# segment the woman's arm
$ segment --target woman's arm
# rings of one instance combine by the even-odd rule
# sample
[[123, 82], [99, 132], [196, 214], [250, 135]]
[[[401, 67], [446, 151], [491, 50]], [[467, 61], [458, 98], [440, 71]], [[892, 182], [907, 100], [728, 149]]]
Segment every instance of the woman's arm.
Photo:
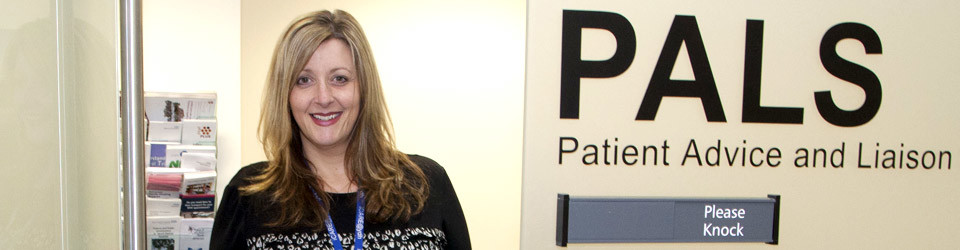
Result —
[[248, 212], [251, 208], [247, 197], [240, 195], [239, 187], [247, 184], [246, 178], [262, 163], [258, 163], [242, 168], [232, 179], [225, 189], [222, 195], [220, 204], [216, 213], [213, 227], [211, 235], [210, 249], [214, 250], [227, 249], [242, 249], [246, 248], [245, 239], [245, 232], [247, 228], [253, 226], [254, 222], [249, 221]]
[[443, 171], [443, 176], [442, 188], [445, 192], [442, 203], [445, 206], [441, 209], [441, 213], [443, 220], [443, 230], [447, 237], [449, 249], [457, 250], [464, 249], [472, 249], [468, 230], [462, 208], [455, 191], [445, 171]]
[[418, 164], [427, 176], [430, 184], [430, 193], [431, 199], [436, 199], [432, 204], [438, 206], [441, 219], [441, 228], [446, 236], [447, 244], [446, 249], [458, 250], [463, 249], [472, 249], [468, 229], [462, 208], [451, 181], [443, 167], [431, 159], [417, 155], [411, 155], [411, 160]]

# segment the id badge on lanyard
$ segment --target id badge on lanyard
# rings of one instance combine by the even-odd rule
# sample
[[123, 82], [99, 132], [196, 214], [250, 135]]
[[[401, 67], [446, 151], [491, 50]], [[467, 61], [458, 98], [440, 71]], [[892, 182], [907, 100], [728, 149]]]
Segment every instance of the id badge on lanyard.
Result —
[[[355, 233], [353, 249], [358, 250], [363, 249], [363, 240], [365, 204], [365, 195], [363, 191], [358, 191], [357, 204], [356, 206]], [[334, 249], [339, 250], [343, 250], [342, 241], [334, 226], [328, 211], [327, 219], [324, 221]], [[314, 189], [311, 186], [310, 189], [318, 203], [322, 205], [323, 204], [322, 200]]]

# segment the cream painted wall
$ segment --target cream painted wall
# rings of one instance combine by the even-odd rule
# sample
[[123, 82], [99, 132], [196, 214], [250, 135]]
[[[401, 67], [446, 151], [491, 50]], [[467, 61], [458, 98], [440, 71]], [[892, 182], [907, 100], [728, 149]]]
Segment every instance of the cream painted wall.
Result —
[[[955, 211], [960, 202], [960, 171], [948, 169], [872, 168], [859, 168], [860, 163], [874, 165], [875, 149], [960, 151], [960, 116], [957, 111], [960, 74], [955, 60], [960, 56], [960, 33], [943, 29], [960, 22], [958, 2], [937, 0], [904, 2], [842, 1], [673, 0], [627, 1], [573, 1], [529, 0], [528, 19], [521, 249], [606, 249], [958, 249], [960, 220]], [[574, 197], [594, 196], [639, 197], [764, 197], [768, 194], [781, 194], [779, 246], [760, 243], [572, 243], [565, 247], [556, 246], [557, 193], [566, 193]], [[611, 11], [625, 17], [636, 32], [636, 52], [628, 69], [614, 78], [581, 78], [579, 119], [559, 119], [563, 10]], [[635, 120], [675, 15], [695, 15], [727, 122], [707, 122], [701, 101], [694, 98], [665, 97], [654, 120]], [[858, 22], [873, 28], [882, 42], [883, 54], [864, 54], [864, 44], [851, 38], [836, 45], [839, 55], [874, 72], [883, 86], [882, 104], [876, 116], [864, 125], [852, 127], [834, 126], [823, 119], [815, 105], [814, 92], [828, 90], [843, 108], [857, 108], [865, 98], [863, 90], [826, 72], [819, 56], [820, 41], [829, 28], [843, 22]], [[804, 107], [803, 124], [742, 123], [747, 19], [763, 19], [762, 106]], [[845, 145], [844, 167], [796, 167], [797, 149], [834, 149]], [[609, 31], [584, 33], [582, 52], [600, 61], [610, 57], [618, 44]], [[660, 145], [669, 140], [670, 151], [661, 150], [660, 164], [615, 162], [614, 151], [621, 157], [628, 146]], [[748, 161], [726, 162], [738, 146], [743, 161], [746, 150], [779, 148], [782, 153], [781, 165], [752, 167]], [[699, 144], [699, 153], [706, 159], [709, 147], [724, 148], [711, 154], [722, 163], [717, 166], [699, 165], [688, 149], [691, 138]], [[559, 153], [559, 136], [579, 139], [579, 149], [574, 153]], [[677, 60], [671, 79], [691, 79], [676, 72], [693, 71], [689, 61]], [[599, 147], [599, 164], [583, 163], [591, 160], [589, 144]], [[862, 155], [857, 144], [863, 142]]]
[[217, 161], [219, 168], [217, 183], [218, 194], [222, 191], [240, 164], [242, 144], [240, 130], [241, 107], [240, 60], [240, 0], [189, 1], [185, 0], [144, 0], [143, 8], [144, 91], [160, 92], [217, 92], [217, 106], [218, 134], [217, 138], [218, 154]]
[[[398, 145], [404, 152], [424, 155], [432, 158], [444, 166], [453, 182], [464, 210], [475, 249], [515, 249], [519, 248], [520, 196], [523, 92], [525, 1], [408, 1], [243, 1], [241, 18], [242, 56], [241, 119], [242, 165], [264, 160], [262, 149], [256, 137], [256, 131], [261, 94], [273, 48], [286, 25], [300, 14], [319, 9], [344, 9], [353, 14], [363, 26], [373, 48], [395, 127]], [[237, 171], [240, 165], [220, 167], [221, 176]]]

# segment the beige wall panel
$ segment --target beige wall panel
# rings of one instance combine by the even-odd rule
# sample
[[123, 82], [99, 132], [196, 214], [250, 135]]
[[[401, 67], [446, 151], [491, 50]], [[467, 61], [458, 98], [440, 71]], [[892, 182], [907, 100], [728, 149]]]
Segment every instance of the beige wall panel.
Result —
[[[862, 159], [872, 164], [877, 142], [882, 150], [922, 150], [960, 152], [960, 134], [956, 133], [960, 118], [955, 110], [959, 105], [955, 57], [960, 57], [959, 34], [948, 29], [960, 21], [955, 14], [960, 5], [951, 1], [893, 2], [854, 1], [772, 2], [768, 1], [530, 1], [528, 9], [523, 188], [521, 249], [767, 249], [772, 246], [760, 243], [687, 244], [571, 244], [568, 248], [555, 247], [556, 207], [557, 192], [578, 196], [729, 197], [763, 197], [770, 194], [782, 194], [779, 249], [953, 249], [960, 243], [953, 235], [960, 223], [953, 211], [959, 203], [960, 169], [923, 169], [858, 169], [858, 142], [864, 145]], [[559, 119], [561, 20], [563, 9], [616, 12], [627, 18], [636, 32], [637, 50], [630, 67], [618, 77], [581, 79], [580, 119]], [[727, 122], [707, 122], [699, 99], [665, 97], [654, 121], [634, 121], [675, 14], [696, 16]], [[862, 22], [876, 31], [882, 42], [883, 54], [865, 55], [862, 43], [847, 39], [836, 45], [840, 56], [870, 69], [879, 78], [883, 88], [882, 103], [877, 115], [863, 126], [839, 127], [826, 122], [817, 112], [813, 92], [831, 90], [840, 108], [856, 109], [865, 99], [863, 90], [826, 72], [818, 54], [821, 38], [830, 27], [841, 22]], [[746, 19], [765, 19], [761, 102], [763, 106], [803, 107], [803, 124], [741, 123]], [[723, 146], [752, 149], [778, 147], [784, 156], [779, 167], [726, 166], [698, 166], [694, 158], [681, 165], [690, 139], [696, 140], [701, 153], [721, 139]], [[584, 144], [602, 145], [605, 140], [621, 149], [628, 145], [661, 145], [668, 140], [668, 166], [659, 165], [603, 165], [588, 165], [582, 163]], [[798, 147], [832, 149], [845, 145], [844, 168], [800, 168], [793, 166]], [[607, 60], [617, 45], [608, 31], [587, 30], [584, 34], [583, 59]], [[559, 137], [577, 137], [581, 147], [576, 154], [564, 154], [563, 164], [559, 164]], [[693, 79], [691, 65], [684, 48], [673, 72], [673, 79]]]

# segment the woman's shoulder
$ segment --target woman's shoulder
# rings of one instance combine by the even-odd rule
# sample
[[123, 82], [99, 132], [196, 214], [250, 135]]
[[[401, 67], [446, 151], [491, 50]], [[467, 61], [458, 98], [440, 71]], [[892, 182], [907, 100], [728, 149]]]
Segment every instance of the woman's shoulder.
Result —
[[438, 163], [432, 159], [425, 156], [414, 154], [407, 154], [408, 158], [420, 168], [428, 178], [432, 179], [438, 175], [443, 175], [441, 176], [446, 177], [446, 173], [443, 167]]
[[250, 184], [250, 177], [258, 175], [268, 166], [267, 161], [262, 161], [260, 162], [253, 163], [243, 167], [237, 172], [231, 180], [228, 186], [238, 187], [243, 186]]
[[242, 173], [250, 175], [255, 175], [257, 174], [265, 168], [267, 167], [268, 163], [267, 161], [261, 161], [259, 162], [253, 163], [243, 167], [238, 173], [238, 174]]
[[450, 193], [452, 189], [452, 184], [448, 175], [444, 167], [432, 159], [424, 156], [413, 154], [407, 155], [413, 163], [414, 162], [423, 172], [431, 188], [431, 196], [438, 194], [443, 194]]

